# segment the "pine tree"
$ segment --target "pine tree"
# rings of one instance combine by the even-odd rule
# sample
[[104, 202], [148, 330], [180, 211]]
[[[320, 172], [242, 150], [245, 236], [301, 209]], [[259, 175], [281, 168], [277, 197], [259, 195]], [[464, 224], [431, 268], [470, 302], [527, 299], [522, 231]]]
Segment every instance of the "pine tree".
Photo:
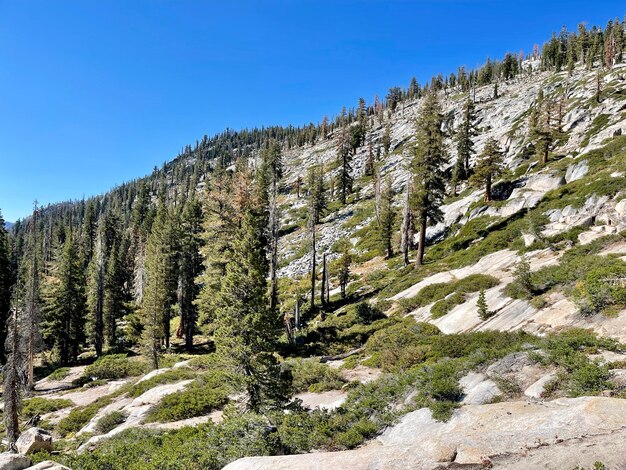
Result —
[[19, 300], [19, 285], [14, 290], [14, 299], [8, 324], [9, 337], [7, 341], [7, 349], [10, 351], [4, 371], [4, 401], [3, 418], [8, 444], [8, 450], [11, 452], [17, 452], [16, 443], [19, 436], [19, 416], [21, 409], [21, 403], [22, 387], [20, 376], [23, 370], [23, 360], [21, 352], [21, 346], [20, 329], [21, 323], [20, 312], [21, 308]]
[[472, 176], [472, 181], [484, 186], [485, 190], [484, 196], [484, 200], [489, 203], [492, 199], [492, 191], [491, 193], [493, 179], [502, 174], [504, 170], [504, 162], [503, 155], [495, 139], [491, 138], [487, 140], [477, 163], [474, 174]]
[[259, 217], [259, 211], [254, 201], [244, 214], [241, 225], [233, 244], [233, 254], [226, 266], [226, 273], [217, 300], [215, 341], [218, 355], [229, 365], [234, 381], [242, 384], [247, 396], [247, 404], [250, 409], [258, 411], [266, 406], [272, 407], [283, 405], [285, 398], [285, 383], [281, 374], [280, 367], [271, 351], [281, 328], [279, 317], [269, 307], [266, 295], [268, 267], [265, 248], [265, 227], [263, 217]]
[[315, 295], [316, 273], [316, 239], [317, 225], [320, 220], [322, 212], [326, 209], [326, 203], [322, 166], [314, 165], [309, 170], [309, 194], [308, 207], [309, 213], [308, 224], [311, 234], [311, 284], [310, 307], [312, 311], [315, 309]]
[[102, 225], [97, 236], [93, 252], [93, 256], [89, 264], [88, 271], [87, 298], [91, 341], [92, 339], [98, 357], [102, 356], [104, 341], [104, 308], [105, 286], [105, 274], [106, 270], [105, 263], [105, 256], [102, 237]]
[[414, 150], [414, 156], [412, 164], [413, 175], [415, 179], [413, 196], [416, 218], [420, 227], [420, 233], [416, 265], [422, 265], [425, 248], [426, 230], [428, 223], [439, 222], [443, 216], [439, 208], [445, 196], [445, 177], [443, 168], [447, 162], [447, 154], [444, 142], [444, 135], [442, 130], [443, 116], [435, 93], [431, 91], [426, 97], [417, 122], [417, 145]]
[[520, 290], [523, 294], [528, 295], [532, 292], [533, 288], [531, 272], [530, 264], [525, 256], [521, 256], [520, 260], [516, 266], [514, 274], [515, 278], [515, 283]]
[[473, 102], [468, 99], [463, 106], [463, 120], [457, 134], [457, 159], [454, 171], [454, 177], [457, 182], [467, 180], [471, 174], [470, 165], [470, 159], [474, 153], [473, 142], [473, 138], [476, 134], [475, 124], [476, 118], [475, 106]]
[[278, 247], [280, 223], [280, 213], [277, 201], [280, 181], [283, 175], [282, 158], [280, 147], [276, 141], [272, 141], [266, 150], [261, 154], [262, 162], [262, 167], [259, 177], [260, 181], [259, 185], [264, 203], [267, 207], [267, 229], [268, 251], [270, 266], [270, 309], [276, 309], [278, 304], [278, 281], [277, 277], [278, 265]]
[[202, 209], [197, 199], [193, 198], [186, 203], [183, 211], [181, 227], [181, 252], [179, 272], [178, 299], [181, 321], [177, 337], [185, 337], [185, 345], [188, 350], [193, 347], [193, 339], [197, 325], [197, 306], [195, 301], [199, 293], [199, 289], [196, 280], [201, 273], [203, 267], [200, 252], [202, 241], [200, 237], [202, 229]]
[[151, 232], [148, 238], [146, 253], [146, 273], [147, 279], [143, 302], [141, 308], [144, 327], [144, 345], [147, 356], [154, 368], [158, 368], [158, 357], [162, 346], [169, 350], [171, 310], [176, 301], [176, 296], [178, 284], [178, 235], [176, 230], [177, 224], [175, 216], [168, 210], [163, 190], [159, 197], [157, 213]]
[[382, 142], [384, 154], [386, 157], [389, 153], [391, 145], [391, 127], [389, 123], [387, 123], [383, 134], [382, 141]]
[[488, 309], [488, 305], [486, 299], [486, 294], [484, 289], [481, 289], [479, 295], [477, 302], [477, 307], [479, 318], [484, 321], [488, 319], [491, 315]]
[[9, 248], [10, 250], [8, 235], [5, 226], [5, 222], [0, 211], [0, 364], [5, 364], [5, 352], [4, 347], [7, 337], [10, 312], [12, 276], [12, 269]]
[[346, 204], [348, 195], [352, 193], [353, 178], [351, 165], [352, 161], [351, 145], [348, 139], [347, 130], [344, 126], [340, 134], [337, 149], [337, 154], [339, 171], [337, 179], [337, 185], [339, 189], [339, 199], [342, 204]]
[[117, 320], [122, 318], [125, 310], [124, 279], [124, 269], [122, 263], [122, 258], [119, 247], [115, 244], [111, 250], [106, 264], [107, 268], [105, 275], [105, 283], [103, 311], [103, 319], [106, 344], [110, 350], [117, 347]]
[[413, 211], [411, 205], [411, 182], [410, 180], [406, 183], [403, 210], [403, 216], [401, 228], [401, 245], [400, 249], [403, 256], [404, 267], [409, 264], [409, 252], [411, 248], [414, 232], [414, 220]]
[[344, 242], [341, 256], [339, 259], [339, 267], [338, 278], [340, 285], [341, 296], [345, 301], [346, 297], [346, 290], [350, 277], [350, 268], [352, 261], [352, 257], [350, 253], [350, 246], [348, 242]]
[[[392, 239], [393, 233], [393, 228], [395, 215], [393, 207], [393, 197], [394, 195], [390, 177], [388, 174], [384, 181], [384, 187], [381, 189], [379, 203], [379, 207], [377, 211], [377, 220], [380, 240], [382, 249], [386, 253], [386, 257], [389, 258], [393, 257]], [[380, 173], [378, 177], [380, 180]]]
[[61, 253], [54, 269], [55, 273], [54, 279], [50, 282], [46, 297], [45, 315], [47, 324], [46, 335], [47, 341], [55, 345], [59, 353], [60, 362], [63, 366], [77, 361], [80, 345], [85, 341], [85, 313], [86, 309], [85, 280], [82, 261], [79, 255], [79, 250], [72, 230], [69, 229]]
[[23, 322], [24, 333], [27, 337], [28, 360], [27, 365], [27, 386], [28, 390], [34, 390], [34, 368], [35, 356], [41, 346], [41, 308], [40, 281], [38, 231], [37, 227], [39, 211], [35, 201], [32, 217], [30, 223], [30, 234], [28, 248], [25, 255], [26, 265], [25, 307], [24, 309]]

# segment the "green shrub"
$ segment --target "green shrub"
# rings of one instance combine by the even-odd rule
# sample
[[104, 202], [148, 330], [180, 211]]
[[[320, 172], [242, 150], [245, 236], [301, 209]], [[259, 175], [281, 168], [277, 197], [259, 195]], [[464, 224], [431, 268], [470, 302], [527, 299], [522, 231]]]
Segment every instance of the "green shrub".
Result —
[[141, 395], [145, 392], [159, 385], [195, 378], [196, 374], [187, 368], [182, 367], [180, 368], [168, 370], [151, 378], [132, 385], [128, 391], [129, 396], [133, 397], [137, 397]]
[[292, 384], [295, 391], [300, 392], [304, 391], [317, 392], [340, 389], [347, 381], [343, 378], [338, 370], [320, 362], [316, 359], [296, 359], [288, 362], [291, 369], [293, 380]]
[[84, 377], [94, 377], [98, 379], [119, 379], [131, 376], [136, 376], [144, 374], [148, 369], [147, 364], [140, 360], [136, 360], [129, 358], [124, 354], [114, 354], [105, 356], [97, 360], [92, 364], [86, 367]]
[[385, 318], [385, 316], [380, 309], [376, 306], [371, 305], [367, 302], [361, 302], [356, 305], [355, 312], [356, 317], [359, 322], [363, 324], [370, 324], [375, 321], [380, 319]]
[[125, 422], [127, 415], [120, 411], [112, 411], [99, 419], [96, 425], [96, 430], [98, 434], [106, 434], [115, 428], [119, 425]]
[[111, 403], [111, 397], [103, 397], [88, 405], [76, 408], [70, 411], [68, 416], [60, 420], [56, 427], [57, 432], [63, 437], [77, 432], [85, 426], [97, 413], [100, 409]]
[[48, 399], [40, 397], [34, 397], [24, 401], [22, 412], [23, 416], [27, 418], [30, 418], [37, 415], [42, 415], [75, 405], [72, 401], [67, 399]]
[[607, 365], [601, 366], [593, 362], [588, 361], [573, 371], [571, 375], [571, 384], [568, 392], [572, 396], [592, 395], [597, 394], [606, 389], [613, 388], [608, 381], [612, 376]]
[[68, 367], [62, 367], [57, 369], [50, 374], [48, 375], [48, 379], [58, 381], [62, 380], [68, 376], [70, 372], [70, 368]]
[[[492, 276], [481, 274], [473, 274], [459, 280], [447, 283], [437, 283], [426, 286], [419, 291], [417, 295], [411, 298], [400, 300], [400, 304], [402, 313], [408, 313], [416, 309], [438, 301], [442, 301], [435, 309], [434, 315], [443, 316], [456, 305], [464, 302], [466, 294], [488, 289], [497, 286], [500, 281], [496, 278]], [[453, 294], [449, 301], [447, 297]]]
[[365, 346], [365, 352], [372, 357], [363, 364], [378, 367], [385, 371], [404, 370], [422, 362], [431, 357], [431, 349], [429, 343], [429, 338], [434, 335], [439, 335], [439, 330], [433, 325], [426, 323], [418, 323], [409, 317], [394, 325], [376, 332], [370, 337]]
[[451, 295], [443, 299], [436, 302], [430, 309], [432, 319], [436, 319], [444, 316], [456, 306], [462, 304], [465, 300], [465, 295], [456, 292]]
[[226, 404], [228, 400], [228, 392], [229, 392], [224, 374], [217, 372], [208, 372], [199, 377], [184, 390], [165, 396], [150, 412], [146, 418], [146, 422], [168, 422], [181, 420], [204, 415]]

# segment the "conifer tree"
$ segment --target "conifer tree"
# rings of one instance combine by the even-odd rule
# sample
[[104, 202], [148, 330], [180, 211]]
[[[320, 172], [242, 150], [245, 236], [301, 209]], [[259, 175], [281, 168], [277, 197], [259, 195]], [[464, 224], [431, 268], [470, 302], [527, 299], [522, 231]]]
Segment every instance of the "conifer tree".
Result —
[[110, 350], [117, 347], [117, 320], [122, 317], [125, 310], [124, 305], [125, 301], [124, 288], [124, 271], [120, 250], [117, 244], [112, 247], [108, 257], [106, 273], [105, 272], [104, 287], [103, 322], [106, 344]]
[[93, 256], [89, 264], [88, 271], [87, 298], [87, 302], [89, 315], [90, 335], [92, 340], [98, 357], [102, 356], [104, 340], [104, 308], [105, 286], [105, 274], [106, 270], [105, 263], [105, 256], [102, 237], [102, 225], [97, 236], [93, 252]]
[[154, 368], [158, 368], [158, 357], [162, 346], [169, 350], [171, 310], [175, 302], [178, 284], [178, 251], [177, 247], [178, 239], [175, 217], [167, 207], [164, 193], [162, 189], [159, 199], [157, 214], [148, 239], [146, 254], [146, 271], [147, 281], [141, 309], [144, 326], [144, 345], [147, 356]]
[[41, 346], [41, 310], [40, 279], [39, 258], [38, 229], [37, 225], [39, 212], [36, 201], [30, 223], [30, 233], [27, 251], [25, 255], [26, 265], [26, 272], [25, 301], [23, 319], [22, 321], [25, 334], [27, 338], [28, 359], [27, 364], [27, 386], [28, 390], [34, 390], [34, 369], [35, 355]]
[[54, 269], [55, 273], [54, 279], [49, 285], [45, 310], [47, 328], [46, 339], [57, 347], [61, 364], [66, 365], [77, 360], [80, 346], [85, 341], [85, 313], [86, 309], [85, 282], [82, 261], [79, 255], [79, 250], [72, 230], [69, 229], [61, 252]]
[[185, 204], [182, 216], [181, 227], [181, 251], [179, 272], [178, 301], [181, 319], [179, 332], [176, 336], [185, 338], [185, 345], [188, 350], [193, 347], [193, 339], [197, 325], [197, 306], [195, 301], [200, 291], [196, 281], [203, 267], [200, 252], [202, 241], [200, 236], [202, 229], [202, 211], [197, 199], [193, 198]]
[[7, 337], [11, 298], [12, 272], [11, 260], [9, 250], [10, 249], [8, 235], [5, 226], [5, 222], [0, 211], [0, 364], [5, 364], [5, 352], [4, 347]]
[[456, 182], [467, 180], [471, 174], [470, 163], [470, 159], [474, 153], [473, 142], [473, 138], [476, 134], [475, 123], [476, 119], [475, 106], [473, 102], [468, 99], [463, 106], [463, 119], [457, 135], [457, 159], [454, 171], [454, 177]]
[[322, 212], [326, 209], [325, 188], [324, 189], [323, 171], [321, 166], [316, 165], [310, 167], [308, 176], [309, 184], [309, 192], [308, 209], [309, 211], [308, 226], [311, 232], [311, 286], [310, 305], [312, 312], [315, 308], [315, 295], [316, 273], [316, 239], [317, 225], [320, 220]]
[[226, 267], [232, 255], [233, 244], [237, 231], [241, 225], [242, 218], [254, 187], [250, 170], [246, 165], [237, 169], [235, 173], [227, 172], [219, 169], [211, 180], [208, 193], [205, 199], [204, 210], [205, 215], [203, 224], [202, 243], [201, 251], [204, 262], [204, 269], [198, 280], [202, 287], [197, 301], [200, 324], [210, 333], [215, 327], [216, 299], [226, 272]]
[[21, 409], [22, 384], [20, 378], [23, 368], [23, 360], [21, 352], [21, 338], [20, 332], [21, 320], [20, 316], [21, 310], [21, 306], [19, 300], [19, 285], [14, 290], [14, 298], [8, 325], [9, 337], [6, 344], [7, 348], [10, 352], [4, 370], [4, 400], [3, 419], [8, 443], [7, 447], [10, 452], [17, 452], [16, 443], [19, 436], [19, 416]]
[[489, 203], [492, 199], [492, 191], [491, 193], [493, 179], [502, 174], [504, 170], [504, 164], [503, 155], [495, 139], [491, 138], [487, 140], [477, 163], [474, 174], [472, 176], [472, 181], [484, 186], [485, 190], [484, 196], [484, 200]]
[[[392, 239], [393, 233], [394, 218], [395, 216], [393, 206], [393, 190], [390, 177], [388, 174], [384, 181], [383, 186], [380, 190], [380, 197], [378, 202], [377, 221], [381, 246], [386, 255], [387, 259], [393, 257]], [[380, 180], [380, 173], [377, 178]], [[380, 187], [380, 181], [378, 185]]]
[[445, 196], [445, 177], [443, 169], [447, 161], [447, 154], [444, 142], [444, 135], [442, 129], [443, 117], [435, 92], [431, 91], [426, 97], [417, 122], [417, 145], [414, 150], [414, 155], [412, 165], [413, 174], [415, 179], [413, 197], [413, 204], [420, 230], [418, 250], [416, 261], [417, 266], [422, 265], [425, 248], [426, 230], [428, 223], [441, 221], [442, 214], [439, 208]]
[[352, 193], [353, 178], [352, 173], [352, 160], [351, 145], [347, 134], [347, 130], [344, 126], [340, 134], [337, 150], [337, 154], [339, 171], [337, 179], [337, 184], [339, 191], [339, 199], [342, 204], [346, 204], [347, 196]]
[[340, 285], [341, 296], [345, 301], [346, 297], [346, 290], [350, 277], [350, 268], [352, 261], [352, 257], [350, 253], [350, 246], [348, 242], [344, 242], [341, 256], [339, 259], [339, 267], [338, 278]]
[[286, 389], [279, 365], [271, 353], [274, 343], [281, 328], [279, 317], [269, 308], [266, 295], [268, 267], [265, 248], [265, 225], [256, 201], [252, 200], [242, 219], [241, 225], [233, 242], [233, 253], [226, 266], [226, 271], [217, 300], [215, 341], [218, 355], [228, 364], [233, 378], [242, 385], [246, 393], [248, 408], [257, 412], [265, 406], [279, 406], [284, 402]]
[[385, 157], [386, 156], [388, 155], [390, 150], [391, 144], [391, 128], [389, 123], [387, 123], [385, 127], [385, 128], [382, 139], [382, 144]]
[[406, 183], [403, 207], [403, 216], [401, 228], [401, 245], [400, 249], [402, 253], [404, 266], [409, 265], [409, 252], [411, 248], [414, 232], [414, 218], [411, 203], [412, 196], [411, 195], [411, 182], [410, 180]]
[[479, 318], [484, 321], [490, 317], [490, 313], [488, 309], [488, 305], [486, 299], [486, 294], [484, 289], [481, 289], [479, 295], [477, 302], [477, 307]]
[[280, 147], [276, 141], [272, 141], [267, 148], [261, 153], [262, 161], [262, 166], [259, 178], [260, 180], [259, 185], [264, 203], [267, 207], [267, 229], [268, 251], [270, 266], [270, 309], [276, 309], [278, 302], [278, 281], [277, 277], [278, 265], [278, 243], [280, 224], [280, 214], [277, 199], [279, 191], [279, 182], [283, 175], [282, 158]]

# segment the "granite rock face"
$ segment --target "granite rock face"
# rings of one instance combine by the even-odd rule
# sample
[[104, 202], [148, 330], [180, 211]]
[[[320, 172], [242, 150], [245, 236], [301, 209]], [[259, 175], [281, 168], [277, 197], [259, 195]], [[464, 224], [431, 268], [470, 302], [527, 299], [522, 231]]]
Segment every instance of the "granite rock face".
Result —
[[[573, 399], [569, 398], [540, 403], [524, 401], [468, 406], [459, 409], [447, 423], [435, 421], [427, 409], [421, 409], [405, 415], [395, 427], [389, 429], [375, 441], [359, 449], [340, 452], [325, 452], [301, 455], [266, 457], [251, 457], [238, 460], [226, 466], [225, 470], [287, 470], [338, 470], [342, 469], [361, 470], [398, 470], [402, 469], [427, 470], [454, 465], [487, 465], [497, 461], [496, 468], [524, 468], [524, 459], [536, 459], [542, 452], [548, 455], [541, 468], [554, 469], [573, 468], [580, 464], [593, 466], [594, 460], [602, 460], [607, 466], [623, 463], [623, 443], [626, 436], [626, 400], [600, 397], [583, 397]], [[597, 442], [622, 443], [618, 445], [597, 446]]]

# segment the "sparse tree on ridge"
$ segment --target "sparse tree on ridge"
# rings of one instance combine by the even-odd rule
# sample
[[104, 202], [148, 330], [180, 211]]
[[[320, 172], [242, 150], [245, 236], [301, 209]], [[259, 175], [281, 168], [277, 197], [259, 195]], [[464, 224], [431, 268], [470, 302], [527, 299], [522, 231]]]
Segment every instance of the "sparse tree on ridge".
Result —
[[492, 199], [492, 184], [494, 179], [498, 176], [502, 174], [505, 169], [503, 155], [495, 139], [491, 138], [486, 142], [483, 150], [477, 162], [474, 174], [472, 176], [472, 181], [484, 186], [484, 201], [489, 203]]
[[445, 196], [445, 177], [443, 169], [447, 161], [447, 153], [444, 142], [444, 134], [442, 130], [443, 118], [435, 92], [431, 91], [426, 97], [417, 122], [417, 144], [414, 150], [412, 166], [414, 178], [414, 191], [412, 197], [420, 232], [416, 266], [422, 266], [426, 239], [426, 229], [429, 223], [441, 221], [442, 214], [439, 208]]

